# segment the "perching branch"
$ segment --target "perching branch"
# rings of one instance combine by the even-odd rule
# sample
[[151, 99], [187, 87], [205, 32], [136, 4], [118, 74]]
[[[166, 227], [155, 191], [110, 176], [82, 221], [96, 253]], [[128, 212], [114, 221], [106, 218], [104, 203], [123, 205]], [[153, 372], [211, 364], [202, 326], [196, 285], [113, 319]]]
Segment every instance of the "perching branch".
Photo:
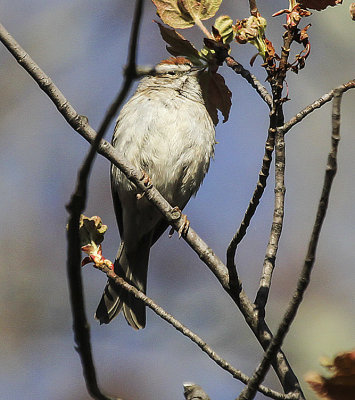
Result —
[[[56, 106], [58, 110], [72, 127], [91, 144], [94, 140], [97, 134], [88, 123], [87, 118], [80, 116], [50, 79], [10, 35], [2, 25], [0, 25], [0, 39], [14, 56], [20, 64], [35, 80]], [[228, 269], [209, 247], [197, 234], [191, 227], [184, 239], [210, 269], [220, 282], [223, 287], [240, 309], [247, 323], [264, 349], [266, 349], [272, 337], [271, 332], [264, 320], [260, 322], [255, 314], [253, 305], [243, 290], [234, 291], [230, 287]], [[178, 231], [184, 225], [184, 220], [181, 216], [160, 194], [154, 186], [145, 186], [143, 171], [138, 171], [125, 160], [121, 156], [107, 141], [101, 140], [97, 152], [102, 155], [121, 170], [137, 187], [141, 191], [145, 193], [145, 197], [157, 207], [171, 225]], [[283, 387], [286, 393], [300, 386], [297, 379], [281, 350], [277, 357], [273, 365]]]
[[238, 400], [252, 400], [256, 393], [258, 385], [262, 382], [276, 353], [281, 346], [286, 335], [295, 317], [309, 283], [311, 274], [315, 260], [317, 247], [322, 225], [326, 215], [332, 183], [337, 170], [337, 150], [340, 139], [340, 109], [342, 94], [342, 89], [335, 89], [332, 111], [332, 126], [331, 149], [328, 158], [321, 197], [319, 203], [315, 221], [307, 253], [302, 271], [298, 280], [296, 289], [283, 317], [278, 329], [267, 350], [259, 366], [255, 371], [252, 378], [247, 386], [240, 396]]

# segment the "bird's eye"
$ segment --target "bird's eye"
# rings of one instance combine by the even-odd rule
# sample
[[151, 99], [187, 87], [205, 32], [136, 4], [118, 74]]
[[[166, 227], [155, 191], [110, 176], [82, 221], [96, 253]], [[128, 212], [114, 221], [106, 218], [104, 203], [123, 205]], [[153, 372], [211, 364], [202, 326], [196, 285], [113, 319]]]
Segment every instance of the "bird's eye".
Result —
[[169, 71], [168, 74], [171, 75], [175, 75], [176, 73], [176, 71]]

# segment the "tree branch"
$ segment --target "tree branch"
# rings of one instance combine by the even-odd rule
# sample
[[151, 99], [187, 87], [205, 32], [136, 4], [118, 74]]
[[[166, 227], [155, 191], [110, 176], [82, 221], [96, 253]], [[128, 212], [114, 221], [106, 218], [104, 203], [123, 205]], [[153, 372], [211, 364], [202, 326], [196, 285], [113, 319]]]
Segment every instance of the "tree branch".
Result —
[[337, 170], [337, 150], [340, 139], [340, 109], [342, 94], [341, 89], [335, 89], [332, 112], [332, 126], [331, 149], [328, 158], [321, 197], [319, 203], [315, 221], [304, 265], [298, 280], [296, 289], [283, 317], [278, 329], [267, 350], [259, 366], [255, 371], [248, 385], [240, 395], [239, 400], [252, 400], [256, 393], [258, 386], [263, 380], [277, 351], [281, 346], [286, 335], [295, 317], [309, 283], [311, 274], [315, 260], [317, 247], [322, 226], [326, 215], [332, 183]]
[[284, 212], [285, 191], [286, 192], [284, 181], [285, 167], [285, 146], [284, 135], [277, 130], [275, 140], [275, 196], [274, 205], [273, 220], [265, 257], [263, 266], [263, 270], [258, 291], [256, 298], [255, 303], [259, 311], [264, 315], [264, 309], [267, 302], [268, 296], [270, 290], [272, 274], [275, 266], [276, 256], [278, 249], [278, 245], [282, 231]]
[[[238, 292], [230, 287], [228, 269], [205, 242], [200, 238], [194, 230], [190, 227], [187, 234], [184, 238], [189, 245], [199, 256], [217, 278], [223, 287], [240, 309], [247, 323], [264, 349], [266, 349], [272, 337], [271, 332], [264, 320], [260, 322], [254, 311], [254, 306], [239, 285]], [[88, 123], [87, 118], [80, 116], [50, 79], [10, 35], [0, 23], [0, 39], [14, 56], [20, 64], [33, 78], [52, 101], [69, 124], [85, 139], [91, 144], [94, 140], [97, 134]], [[145, 195], [160, 211], [171, 225], [178, 231], [184, 224], [184, 220], [181, 216], [160, 194], [154, 186], [145, 186], [143, 171], [138, 171], [125, 160], [121, 156], [107, 141], [102, 139], [96, 151], [102, 155], [121, 170]], [[300, 386], [281, 349], [273, 365], [283, 387], [286, 392]]]
[[106, 131], [108, 126], [117, 110], [125, 98], [132, 84], [135, 74], [136, 56], [138, 36], [143, 6], [143, 0], [137, 0], [136, 4], [135, 13], [132, 23], [132, 30], [129, 50], [128, 69], [131, 72], [126, 75], [123, 86], [114, 104], [110, 107], [109, 111], [106, 115], [78, 174], [76, 188], [67, 207], [69, 213], [68, 232], [68, 248], [67, 271], [69, 288], [73, 318], [73, 326], [75, 341], [81, 360], [83, 369], [83, 373], [89, 394], [94, 398], [100, 400], [106, 400], [110, 398], [103, 394], [98, 386], [93, 358], [92, 356], [90, 336], [90, 327], [86, 317], [81, 272], [81, 251], [79, 231], [79, 226], [80, 216], [85, 208], [88, 188], [88, 180], [90, 173], [97, 151], [98, 146]]
[[268, 106], [270, 110], [272, 106], [272, 98], [267, 89], [263, 86], [259, 80], [232, 57], [228, 55], [225, 59], [227, 66], [231, 68], [238, 74], [248, 81], [249, 84], [256, 90], [259, 95]]
[[235, 264], [236, 251], [239, 244], [245, 236], [251, 220], [255, 213], [266, 186], [272, 160], [272, 155], [274, 148], [275, 139], [273, 130], [269, 130], [267, 139], [265, 144], [265, 148], [261, 170], [260, 170], [257, 184], [242, 221], [236, 233], [233, 237], [227, 249], [227, 265], [231, 278], [231, 279], [237, 280], [237, 272]]
[[254, 0], [249, 0], [250, 11], [251, 15], [256, 16], [257, 16], [259, 12], [258, 11], [257, 4], [256, 6], [256, 1]]
[[[184, 335], [190, 339], [193, 342], [198, 345], [203, 352], [218, 365], [223, 369], [229, 373], [236, 379], [247, 384], [250, 378], [245, 374], [232, 366], [225, 360], [221, 357], [200, 337], [167, 312], [153, 300], [120, 277], [111, 269], [106, 264], [94, 264], [94, 267], [105, 273], [109, 279], [114, 281], [118, 285], [128, 292], [133, 294], [137, 298], [144, 302], [146, 306]], [[274, 399], [286, 400], [289, 399], [296, 399], [296, 396], [288, 396], [275, 391], [262, 385], [257, 390], [265, 395]]]
[[294, 126], [303, 120], [303, 119], [314, 111], [333, 99], [336, 92], [345, 93], [347, 90], [355, 88], [355, 79], [341, 85], [333, 89], [329, 92], [325, 94], [317, 100], [312, 103], [306, 107], [298, 113], [286, 123], [282, 126], [278, 128], [280, 131], [285, 134]]

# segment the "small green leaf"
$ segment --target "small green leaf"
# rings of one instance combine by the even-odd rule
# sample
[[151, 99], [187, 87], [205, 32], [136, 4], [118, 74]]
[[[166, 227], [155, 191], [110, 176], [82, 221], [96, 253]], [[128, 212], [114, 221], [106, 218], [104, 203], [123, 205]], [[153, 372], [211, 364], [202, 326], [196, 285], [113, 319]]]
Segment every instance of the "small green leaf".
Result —
[[218, 31], [222, 39], [223, 43], [228, 43], [232, 42], [235, 36], [235, 34], [233, 30], [233, 20], [228, 16], [221, 16], [216, 19], [214, 26]]

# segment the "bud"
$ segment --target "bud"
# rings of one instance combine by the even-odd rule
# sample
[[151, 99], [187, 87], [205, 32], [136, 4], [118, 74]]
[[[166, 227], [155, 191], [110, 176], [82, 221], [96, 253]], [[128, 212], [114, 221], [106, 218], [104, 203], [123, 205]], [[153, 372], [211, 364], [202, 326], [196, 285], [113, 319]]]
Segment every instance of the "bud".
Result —
[[351, 3], [349, 9], [350, 14], [353, 21], [354, 20], [355, 22], [355, 3]]

